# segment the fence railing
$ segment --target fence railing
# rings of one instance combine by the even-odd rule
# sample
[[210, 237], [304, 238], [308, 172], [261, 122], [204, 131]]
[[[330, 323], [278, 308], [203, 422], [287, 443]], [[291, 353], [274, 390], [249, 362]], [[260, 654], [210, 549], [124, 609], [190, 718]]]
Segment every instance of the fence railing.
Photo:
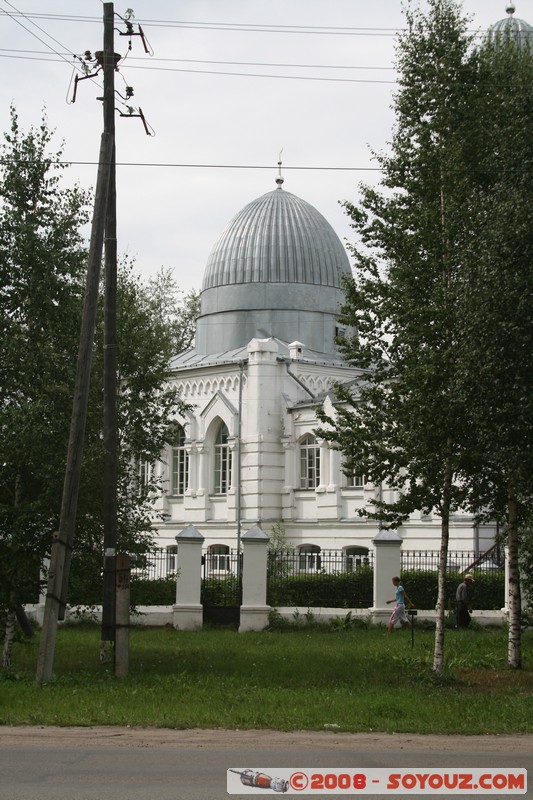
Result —
[[[329, 551], [305, 552], [292, 550], [270, 552], [268, 561], [269, 581], [273, 584], [282, 582], [288, 577], [300, 577], [321, 574], [349, 574], [361, 569], [373, 567], [373, 550], [366, 554], [350, 554], [345, 551], [333, 550]], [[137, 558], [133, 565], [132, 573], [146, 580], [158, 580], [175, 576], [177, 571], [177, 548], [161, 548]], [[496, 572], [504, 568], [504, 554], [502, 549], [495, 549], [485, 556], [481, 558], [472, 551], [449, 551], [447, 562], [447, 572], [461, 574], [469, 570], [488, 572]], [[236, 550], [221, 554], [207, 551], [202, 555], [203, 569], [203, 577], [223, 578], [238, 572]], [[401, 550], [401, 571], [419, 570], [438, 571], [440, 554], [438, 550]]]
[[[267, 553], [267, 604], [273, 607], [302, 607], [369, 608], [373, 603], [374, 552], [352, 554], [338, 550], [306, 551], [288, 550]], [[205, 550], [202, 556], [201, 579], [201, 602], [204, 606], [239, 606], [242, 599], [242, 556], [235, 551], [221, 553]], [[416, 601], [419, 607], [434, 608], [437, 588], [436, 578], [440, 555], [439, 551], [401, 550], [401, 574], [412, 592], [409, 573], [429, 573], [416, 578]], [[159, 592], [156, 597], [168, 597], [168, 603], [173, 602], [175, 581], [179, 568], [176, 551], [161, 549], [140, 558], [133, 569], [134, 585], [137, 578]], [[495, 550], [480, 561], [473, 551], [451, 551], [448, 556], [447, 573], [450, 580], [450, 598], [455, 590], [453, 576], [459, 580], [468, 570], [488, 576], [497, 575], [502, 577], [501, 587], [488, 591], [498, 607], [503, 603], [503, 568]], [[482, 600], [482, 586], [476, 581], [477, 608], [485, 607], [488, 600]]]
[[[504, 568], [504, 547], [492, 549], [487, 555], [477, 555], [472, 551], [449, 551], [447, 559], [447, 572], [460, 575], [472, 570], [487, 572], [498, 572]], [[439, 567], [440, 552], [425, 550], [401, 550], [401, 572], [412, 570], [437, 571]]]
[[[373, 563], [373, 553], [351, 555], [343, 551], [300, 552], [291, 550], [289, 551], [277, 551], [269, 553], [269, 572], [278, 577], [289, 575], [331, 574], [350, 573], [363, 566], [371, 567]], [[161, 548], [133, 559], [132, 574], [147, 580], [158, 580], [176, 575], [178, 566], [176, 548], [170, 549]], [[216, 553], [206, 550], [202, 555], [202, 577], [214, 576], [223, 577], [238, 571], [237, 566], [238, 553], [232, 550], [226, 553]]]

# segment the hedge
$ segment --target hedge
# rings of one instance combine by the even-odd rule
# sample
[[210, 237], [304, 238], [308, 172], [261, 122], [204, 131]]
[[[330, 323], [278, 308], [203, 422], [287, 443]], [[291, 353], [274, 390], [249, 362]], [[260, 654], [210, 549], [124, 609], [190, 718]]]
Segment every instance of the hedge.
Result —
[[281, 578], [277, 577], [268, 581], [267, 590], [267, 604], [276, 607], [290, 607], [295, 606], [306, 607], [366, 608], [373, 605], [373, 571], [371, 567], [360, 567], [355, 572], [328, 574], [319, 573], [291, 575]]
[[[373, 568], [363, 566], [353, 572], [332, 574], [318, 573], [271, 577], [267, 585], [267, 604], [276, 607], [304, 607], [367, 608], [373, 605]], [[176, 596], [176, 580], [175, 576], [150, 581], [133, 575], [131, 582], [131, 602], [133, 606], [174, 605]], [[474, 573], [473, 606], [475, 610], [493, 610], [502, 608], [505, 600], [503, 571]], [[405, 590], [418, 609], [426, 610], [435, 609], [437, 598], [437, 572], [418, 570], [404, 572], [401, 577]], [[202, 583], [201, 602], [206, 605], [234, 605], [239, 603], [235, 581], [230, 578], [210, 578]], [[69, 604], [74, 605], [95, 605], [101, 603], [101, 586], [94, 582], [90, 592], [69, 592]], [[462, 578], [455, 573], [448, 573], [446, 609], [453, 609], [456, 588]], [[395, 595], [391, 582], [391, 598]]]

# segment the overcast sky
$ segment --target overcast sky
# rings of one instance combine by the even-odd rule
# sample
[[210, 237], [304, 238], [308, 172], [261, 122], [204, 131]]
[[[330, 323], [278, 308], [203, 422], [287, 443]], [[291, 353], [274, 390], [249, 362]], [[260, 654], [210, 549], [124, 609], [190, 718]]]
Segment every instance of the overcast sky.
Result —
[[[199, 289], [209, 252], [229, 220], [248, 202], [275, 188], [278, 156], [282, 152], [284, 188], [311, 203], [329, 220], [342, 240], [352, 240], [349, 222], [339, 202], [356, 201], [358, 183], [378, 180], [370, 151], [384, 149], [391, 135], [395, 32], [403, 26], [402, 3], [398, 0], [128, 0], [113, 7], [121, 16], [131, 7], [154, 53], [147, 56], [137, 36], [128, 55], [128, 40], [117, 33], [125, 26], [117, 19], [115, 51], [128, 56], [116, 78], [116, 89], [124, 95], [126, 86], [133, 87], [134, 97], [127, 103], [141, 109], [155, 136], [146, 136], [141, 120], [117, 117], [118, 252], [136, 258], [137, 270], [144, 276], [154, 275], [161, 266], [173, 268], [178, 285], [185, 290]], [[39, 124], [44, 108], [58, 148], [64, 142], [64, 158], [73, 163], [66, 174], [87, 188], [94, 187], [102, 123], [101, 80], [80, 82], [73, 104], [73, 56], [103, 48], [103, 2], [93, 0], [0, 0], [0, 55], [2, 59], [0, 118], [2, 132], [8, 129], [10, 104], [15, 103], [23, 130]], [[472, 18], [471, 30], [482, 32], [505, 15], [506, 0], [464, 0], [464, 13]], [[533, 0], [516, 0], [516, 15], [533, 23]]]

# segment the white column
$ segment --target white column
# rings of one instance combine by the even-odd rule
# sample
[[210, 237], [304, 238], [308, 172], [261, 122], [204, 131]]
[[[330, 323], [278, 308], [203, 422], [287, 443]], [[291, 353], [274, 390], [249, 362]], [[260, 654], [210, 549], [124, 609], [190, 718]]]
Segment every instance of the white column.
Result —
[[195, 444], [191, 443], [185, 445], [188, 460], [187, 485], [185, 488], [185, 496], [195, 496], [196, 490], [198, 484], [197, 473], [197, 456]]
[[204, 536], [194, 527], [190, 524], [175, 537], [177, 544], [177, 564], [176, 603], [173, 607], [173, 628], [184, 630], [196, 630], [201, 628], [203, 623], [203, 609], [200, 601], [201, 597], [201, 559]]
[[263, 532], [256, 524], [241, 538], [243, 553], [242, 601], [240, 612], [240, 621], [239, 632], [263, 630], [267, 626], [270, 607], [266, 605], [267, 579], [267, 564], [269, 536]]
[[396, 531], [382, 531], [373, 539], [374, 549], [374, 605], [370, 610], [373, 622], [377, 624], [386, 622], [392, 610], [391, 606], [386, 604], [386, 600], [394, 597], [394, 588], [392, 582], [393, 576], [400, 576], [401, 556], [401, 546], [402, 540]]

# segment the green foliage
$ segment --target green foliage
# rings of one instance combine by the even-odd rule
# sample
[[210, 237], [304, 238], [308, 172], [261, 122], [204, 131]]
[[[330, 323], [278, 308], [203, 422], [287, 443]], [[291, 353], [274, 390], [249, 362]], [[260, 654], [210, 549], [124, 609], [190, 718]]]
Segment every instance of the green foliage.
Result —
[[384, 481], [397, 495], [393, 502], [375, 501], [372, 516], [395, 528], [416, 509], [440, 514], [446, 535], [450, 511], [459, 509], [465, 501], [464, 477], [468, 468], [471, 432], [465, 418], [463, 402], [454, 390], [458, 367], [455, 343], [460, 320], [457, 309], [457, 278], [464, 236], [464, 200], [469, 191], [466, 177], [472, 158], [468, 133], [475, 125], [469, 101], [474, 67], [468, 56], [471, 39], [458, 5], [450, 0], [430, 0], [428, 14], [408, 9], [406, 31], [400, 35], [397, 60], [401, 78], [395, 101], [396, 123], [389, 153], [376, 156], [383, 175], [380, 188], [361, 186], [358, 203], [344, 203], [358, 240], [352, 248], [355, 278], [345, 283], [345, 298], [340, 314], [341, 323], [356, 332], [338, 343], [348, 362], [369, 369], [353, 386], [336, 386], [338, 404], [331, 416], [320, 414], [327, 426], [319, 433], [342, 450], [345, 472], [358, 471], [378, 486]]
[[[384, 178], [377, 189], [363, 185], [358, 203], [345, 203], [358, 239], [354, 247], [355, 279], [347, 282], [339, 320], [355, 332], [338, 343], [345, 358], [369, 371], [352, 386], [338, 386], [335, 413], [320, 415], [326, 427], [319, 433], [342, 450], [346, 472], [362, 472], [376, 485], [385, 482], [394, 492], [395, 502], [376, 502], [372, 516], [395, 528], [415, 510], [435, 511], [441, 516], [443, 564], [448, 544], [450, 512], [461, 509], [506, 523], [509, 552], [510, 664], [520, 667], [519, 644], [520, 615], [517, 529], [529, 512], [533, 486], [533, 383], [533, 228], [529, 222], [533, 193], [533, 51], [519, 48], [513, 39], [477, 46], [458, 3], [453, 0], [428, 0], [427, 12], [407, 6], [406, 27], [398, 42], [399, 87], [394, 103], [396, 117], [390, 152], [376, 156]], [[445, 600], [441, 583], [435, 669], [442, 669], [443, 637], [440, 633]]]
[[294, 547], [288, 544], [285, 527], [281, 521], [277, 521], [273, 523], [269, 532], [269, 536], [268, 549], [269, 553], [276, 552], [282, 552], [289, 553], [294, 551]]
[[277, 576], [267, 584], [267, 603], [272, 606], [285, 607], [310, 607], [367, 608], [372, 605], [373, 597], [372, 592], [373, 570], [368, 567], [359, 567], [354, 572], [348, 573], [326, 574], [321, 573], [292, 575], [284, 575], [280, 580]]
[[240, 588], [238, 582], [234, 576], [224, 578], [215, 578], [211, 577], [202, 580], [201, 593], [201, 601], [204, 606], [235, 606], [240, 605]]
[[[89, 196], [78, 188], [61, 188], [61, 152], [48, 154], [52, 135], [44, 118], [39, 126], [24, 133], [12, 108], [10, 131], [4, 134], [0, 174], [0, 434], [3, 443], [0, 464], [0, 605], [12, 605], [37, 595], [39, 568], [50, 551], [53, 532], [58, 529], [87, 263], [86, 245], [80, 230], [89, 218]], [[181, 322], [184, 338], [190, 337], [196, 298], [188, 294], [181, 306], [173, 302], [179, 290], [167, 282], [167, 305], [173, 309], [172, 322], [154, 292], [134, 275], [131, 263], [119, 268], [117, 292], [118, 364], [119, 395], [117, 403], [119, 434], [118, 547], [131, 552], [145, 553], [151, 544], [154, 502], [165, 488], [148, 468], [145, 481], [139, 481], [139, 464], [154, 464], [175, 435], [174, 419], [186, 408], [175, 390], [167, 386], [168, 364]], [[103, 415], [103, 297], [98, 310], [80, 491], [78, 500], [71, 597], [84, 596], [84, 602], [101, 600], [99, 589], [102, 562], [104, 454], [102, 439]]]
[[64, 189], [60, 186], [61, 152], [47, 154], [52, 136], [45, 121], [25, 134], [20, 128], [16, 112], [11, 108], [11, 130], [4, 135], [0, 173], [0, 435], [2, 442], [2, 457], [0, 461], [0, 603], [15, 604], [28, 593], [28, 582], [34, 582], [33, 594], [37, 593], [36, 569], [50, 545], [61, 497], [63, 469], [70, 416], [73, 380], [86, 254], [79, 228], [88, 220], [88, 196], [78, 188]]
[[197, 318], [200, 310], [200, 297], [199, 292], [191, 291], [187, 293], [182, 292], [177, 285], [173, 276], [173, 271], [169, 268], [161, 268], [157, 275], [148, 281], [146, 289], [152, 308], [153, 317], [157, 320], [165, 332], [168, 343], [168, 359], [174, 356], [190, 347], [194, 339]]
[[331, 627], [337, 632], [343, 632], [352, 631], [356, 629], [363, 630], [368, 628], [369, 624], [368, 620], [359, 618], [353, 616], [350, 610], [344, 617], [336, 617], [330, 620]]
[[[474, 610], [495, 610], [500, 609], [504, 606], [505, 598], [504, 576], [503, 571], [493, 572], [474, 572], [475, 579], [472, 602]], [[416, 608], [423, 610], [431, 610], [436, 607], [438, 594], [438, 576], [435, 571], [421, 570], [403, 572], [402, 577], [403, 585], [407, 587], [407, 592], [415, 604]], [[446, 584], [445, 607], [452, 612], [455, 607], [455, 591], [462, 579], [457, 573], [448, 572], [446, 576]]]
[[525, 524], [523, 524], [520, 530], [520, 566], [522, 597], [525, 609], [524, 618], [523, 622], [533, 628], [533, 523], [530, 517]]
[[176, 595], [176, 575], [167, 575], [166, 577], [156, 580], [148, 580], [135, 576], [132, 577], [130, 598], [132, 606], [171, 606], [175, 603]]

